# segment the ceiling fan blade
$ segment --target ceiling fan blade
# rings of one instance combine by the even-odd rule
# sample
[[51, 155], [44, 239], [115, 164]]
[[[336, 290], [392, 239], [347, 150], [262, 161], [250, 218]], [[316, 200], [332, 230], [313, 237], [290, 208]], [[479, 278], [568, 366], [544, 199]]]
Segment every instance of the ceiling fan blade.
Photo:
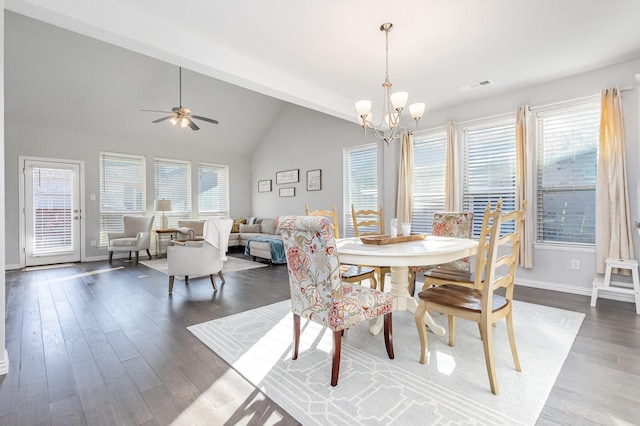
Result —
[[209, 122], [215, 124], [219, 124], [219, 122], [217, 120], [204, 117], [195, 115], [193, 115], [190, 117], [197, 119]]
[[159, 119], [152, 121], [152, 123], [157, 123], [170, 119], [174, 117], [175, 116], [171, 115], [169, 116], [163, 117]]
[[154, 110], [141, 109], [140, 111], [146, 112], [150, 112], [167, 113], [172, 113], [172, 111], [168, 111]]
[[190, 118], [189, 121], [189, 126], [192, 130], [196, 131], [200, 129], [199, 128]]

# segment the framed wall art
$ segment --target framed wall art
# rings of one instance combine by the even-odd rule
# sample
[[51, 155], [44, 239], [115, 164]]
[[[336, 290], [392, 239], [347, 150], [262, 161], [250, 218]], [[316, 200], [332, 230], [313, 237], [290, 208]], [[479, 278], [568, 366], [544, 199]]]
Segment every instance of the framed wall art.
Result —
[[321, 174], [321, 169], [317, 169], [315, 170], [311, 170], [307, 171], [307, 191], [318, 191], [322, 189]]
[[295, 187], [288, 187], [284, 188], [280, 188], [279, 191], [279, 196], [282, 197], [294, 197], [295, 195]]
[[299, 182], [299, 169], [290, 169], [292, 170], [281, 171], [276, 173], [276, 184], [296, 183]]
[[258, 192], [271, 192], [272, 190], [272, 181], [273, 180], [270, 179], [266, 180], [262, 180], [258, 181]]

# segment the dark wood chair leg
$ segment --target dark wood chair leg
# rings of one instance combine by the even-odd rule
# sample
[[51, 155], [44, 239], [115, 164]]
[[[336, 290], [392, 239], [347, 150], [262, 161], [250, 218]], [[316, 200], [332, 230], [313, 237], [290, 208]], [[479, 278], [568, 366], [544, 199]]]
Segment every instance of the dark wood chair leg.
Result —
[[129, 260], [133, 259], [132, 258], [131, 251], [129, 251], [128, 261]]
[[109, 261], [110, 265], [112, 263], [113, 255], [113, 251], [109, 251]]
[[185, 285], [188, 285], [189, 284], [188, 279], [190, 277], [186, 276], [185, 277]]
[[150, 252], [150, 250], [148, 249], [146, 249], [147, 254], [149, 258], [150, 261], [152, 258]]
[[215, 280], [215, 276], [214, 274], [210, 274], [210, 279], [213, 287], [216, 292], [218, 290], [217, 287]]
[[135, 254], [135, 258], [134, 265], [137, 265], [139, 260], [139, 251], [136, 251]]
[[332, 365], [331, 386], [336, 386], [338, 382], [339, 371], [340, 363], [341, 347], [341, 343], [342, 331], [333, 331], [333, 360]]
[[172, 293], [174, 282], [174, 276], [169, 276], [169, 295], [173, 294]]
[[392, 314], [390, 313], [384, 316], [384, 336], [386, 348], [388, 355], [390, 359], [394, 359], [394, 353], [392, 335]]
[[293, 323], [294, 345], [293, 349], [292, 358], [294, 360], [296, 360], [298, 356], [299, 345], [300, 335], [300, 316], [295, 314], [293, 316]]
[[221, 280], [222, 285], [223, 284], [225, 283], [225, 279], [223, 275], [223, 273], [224, 272], [220, 271], [219, 270], [218, 275]]

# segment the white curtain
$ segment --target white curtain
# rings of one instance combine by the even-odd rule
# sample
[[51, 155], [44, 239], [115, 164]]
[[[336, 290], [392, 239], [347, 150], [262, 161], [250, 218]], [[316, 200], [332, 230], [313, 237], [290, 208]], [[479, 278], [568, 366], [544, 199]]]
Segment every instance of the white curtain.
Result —
[[516, 209], [519, 210], [526, 206], [524, 228], [520, 246], [519, 259], [519, 266], [529, 268], [533, 267], [532, 255], [533, 249], [533, 216], [534, 197], [533, 172], [535, 165], [535, 161], [534, 152], [532, 144], [531, 125], [531, 113], [528, 105], [518, 107], [516, 114], [516, 160], [517, 164], [516, 171]]
[[627, 180], [623, 118], [620, 92], [618, 88], [602, 89], [601, 104], [601, 118], [596, 193], [596, 272], [605, 273], [605, 258], [610, 257], [628, 259], [634, 259], [634, 252], [631, 233]]
[[445, 198], [444, 202], [446, 211], [451, 212], [455, 212], [459, 211], [459, 201], [457, 163], [457, 129], [455, 121], [449, 121], [447, 124], [447, 137], [446, 164], [445, 187]]
[[398, 181], [397, 202], [397, 213], [398, 223], [411, 223], [412, 196], [413, 158], [413, 135], [410, 133], [404, 133], [401, 144], [401, 152]]

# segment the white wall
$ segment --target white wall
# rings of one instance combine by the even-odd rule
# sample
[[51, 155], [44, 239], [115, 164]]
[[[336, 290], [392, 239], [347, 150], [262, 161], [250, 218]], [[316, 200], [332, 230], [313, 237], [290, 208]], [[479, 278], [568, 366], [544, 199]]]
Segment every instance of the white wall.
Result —
[[[290, 106], [285, 108], [252, 156], [253, 177], [252, 186], [253, 214], [260, 216], [273, 216], [290, 213], [299, 214], [304, 212], [304, 205], [307, 201], [312, 209], [325, 208], [335, 203], [342, 215], [342, 151], [345, 147], [361, 145], [373, 140], [364, 136], [357, 125], [298, 107]], [[634, 75], [640, 72], [640, 59], [571, 77], [534, 86], [483, 100], [438, 111], [428, 111], [421, 124], [422, 129], [441, 126], [451, 119], [459, 122], [512, 112], [520, 105], [527, 104], [533, 107], [599, 94], [601, 89], [614, 86], [631, 86], [634, 82]], [[516, 281], [520, 284], [589, 295], [595, 272], [595, 255], [593, 249], [552, 249], [538, 245], [534, 250], [534, 269], [519, 269]], [[630, 204], [632, 220], [639, 217], [636, 183], [640, 178], [638, 141], [640, 132], [639, 108], [640, 88], [623, 94]], [[388, 147], [381, 145], [383, 167], [380, 173], [387, 217], [392, 217], [395, 207], [399, 150], [397, 144]], [[300, 167], [302, 181], [296, 185], [296, 198], [278, 198], [275, 171]], [[305, 170], [316, 168], [323, 169], [323, 190], [319, 192], [305, 192]], [[270, 193], [257, 193], [257, 180], [274, 179], [274, 191]], [[580, 259], [581, 269], [571, 270], [571, 259]], [[634, 244], [637, 253], [640, 244], [639, 237], [634, 233]]]

